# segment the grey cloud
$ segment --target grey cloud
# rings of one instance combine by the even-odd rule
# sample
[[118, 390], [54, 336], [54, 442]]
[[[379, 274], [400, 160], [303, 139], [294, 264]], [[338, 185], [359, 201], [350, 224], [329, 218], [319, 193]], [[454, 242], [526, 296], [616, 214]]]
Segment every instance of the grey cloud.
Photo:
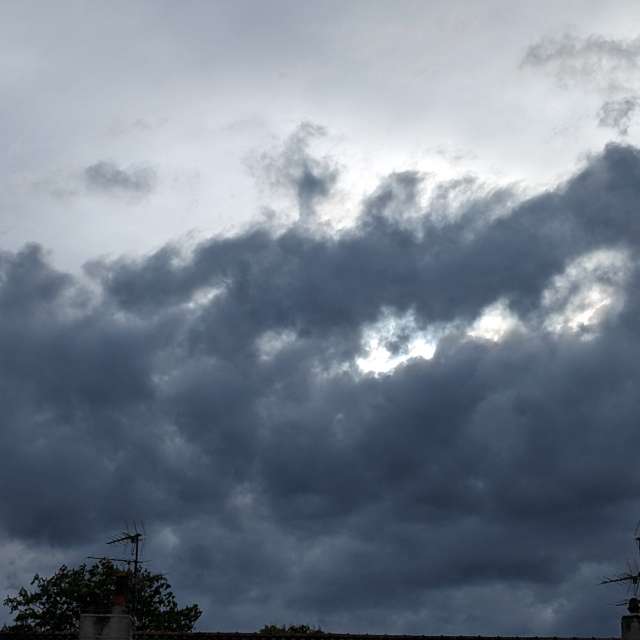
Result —
[[[611, 145], [605, 153], [567, 185], [529, 200], [514, 208], [511, 215], [492, 220], [488, 210], [495, 200], [477, 201], [447, 225], [438, 210], [423, 217], [419, 235], [394, 218], [394, 198], [411, 199], [405, 187], [400, 190], [382, 187], [367, 202], [359, 226], [335, 239], [314, 240], [297, 226], [276, 237], [264, 228], [240, 236], [202, 243], [185, 263], [175, 262], [165, 248], [140, 264], [125, 261], [105, 270], [104, 287], [119, 303], [133, 309], [186, 301], [199, 287], [219, 287], [224, 293], [209, 311], [208, 325], [239, 338], [242, 326], [254, 333], [280, 327], [320, 333], [375, 320], [382, 304], [401, 311], [414, 308], [426, 323], [471, 316], [502, 295], [521, 311], [534, 307], [550, 276], [562, 270], [570, 257], [605, 246], [635, 243], [637, 231], [629, 222], [633, 206], [627, 196], [637, 172], [636, 151]], [[455, 282], [457, 286], [440, 295], [445, 282]], [[627, 185], [621, 194], [613, 187], [621, 181]], [[603, 199], [610, 210], [605, 223]], [[402, 183], [417, 178], [405, 175]], [[438, 198], [437, 207], [447, 200]], [[602, 190], [603, 181], [611, 190]], [[490, 223], [482, 224], [483, 215]]]
[[530, 46], [524, 56], [520, 66], [544, 69], [553, 74], [559, 85], [565, 88], [576, 85], [600, 92], [606, 96], [597, 114], [597, 126], [614, 128], [620, 135], [626, 135], [637, 104], [636, 94], [640, 83], [640, 38], [626, 39], [614, 39], [595, 34], [585, 37], [565, 34], [559, 37], [547, 37]]
[[169, 119], [165, 117], [157, 118], [143, 118], [139, 117], [129, 121], [125, 121], [121, 118], [114, 121], [108, 129], [108, 133], [114, 136], [123, 136], [141, 134], [145, 134], [158, 129], [168, 124]]
[[108, 193], [121, 193], [142, 196], [147, 195], [155, 189], [157, 178], [155, 170], [150, 167], [134, 167], [127, 169], [121, 168], [112, 162], [101, 161], [87, 167], [84, 171], [84, 176], [87, 187], [91, 189]]
[[[445, 193], [424, 204], [419, 196], [421, 176], [410, 172], [392, 174], [365, 200], [358, 224], [334, 237], [318, 236], [301, 223], [280, 234], [262, 226], [231, 237], [212, 237], [189, 251], [174, 244], [140, 260], [97, 261], [87, 267], [94, 286], [86, 290], [79, 279], [55, 270], [38, 246], [0, 255], [0, 392], [4, 400], [0, 428], [0, 445], [6, 454], [0, 469], [0, 531], [35, 548], [47, 543], [75, 558], [88, 539], [107, 535], [129, 517], [147, 521], [154, 569], [167, 572], [181, 597], [199, 601], [205, 611], [201, 628], [254, 629], [268, 622], [304, 622], [339, 631], [443, 633], [613, 635], [618, 615], [590, 586], [627, 557], [626, 539], [635, 524], [640, 471], [624, 462], [636, 446], [640, 363], [638, 324], [640, 152], [633, 147], [610, 145], [567, 182], [522, 202], [496, 192], [477, 196], [466, 182], [449, 186], [469, 194], [449, 217]], [[605, 320], [592, 337], [547, 331], [541, 321], [545, 289], [577, 258], [593, 250], [622, 248], [631, 256], [625, 307]], [[415, 358], [386, 376], [363, 375], [354, 368], [364, 329], [389, 312], [414, 312], [418, 326], [448, 325], [431, 361]], [[469, 336], [464, 330], [488, 304], [503, 298], [527, 328], [496, 342]], [[267, 335], [276, 345], [266, 357], [260, 346]], [[408, 227], [402, 215], [409, 208], [418, 221]], [[494, 215], [509, 202], [509, 215]]]
[[553, 71], [558, 81], [564, 84], [579, 81], [602, 83], [606, 85], [617, 82], [624, 82], [623, 74], [637, 71], [640, 60], [640, 38], [626, 40], [609, 38], [596, 34], [584, 37], [568, 34], [557, 37], [546, 37], [528, 48], [522, 61], [523, 66], [547, 68]]
[[300, 124], [280, 148], [273, 152], [261, 154], [254, 162], [258, 171], [262, 171], [272, 185], [292, 192], [297, 202], [299, 219], [306, 223], [314, 218], [316, 203], [330, 195], [338, 179], [338, 169], [330, 158], [318, 158], [310, 153], [309, 148], [312, 141], [325, 136], [327, 132], [324, 127], [310, 122]]
[[640, 103], [638, 96], [628, 96], [618, 100], [610, 100], [605, 102], [600, 109], [598, 113], [598, 122], [599, 126], [613, 128], [621, 135], [626, 136], [632, 121], [634, 115]]

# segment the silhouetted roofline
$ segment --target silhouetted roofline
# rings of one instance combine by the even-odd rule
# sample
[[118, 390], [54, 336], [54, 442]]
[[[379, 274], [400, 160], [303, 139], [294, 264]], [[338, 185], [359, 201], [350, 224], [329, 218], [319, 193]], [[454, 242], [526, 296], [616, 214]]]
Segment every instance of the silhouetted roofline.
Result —
[[[138, 632], [133, 635], [136, 640], [275, 640], [283, 639], [290, 640], [309, 640], [313, 638], [325, 640], [496, 640], [620, 640], [619, 637], [603, 636], [499, 636], [477, 635], [404, 635], [382, 634], [317, 633], [301, 634], [291, 633], [271, 634], [236, 632]], [[63, 632], [59, 633], [6, 631], [0, 631], [0, 640], [27, 640], [31, 638], [35, 640], [77, 640], [77, 633]]]

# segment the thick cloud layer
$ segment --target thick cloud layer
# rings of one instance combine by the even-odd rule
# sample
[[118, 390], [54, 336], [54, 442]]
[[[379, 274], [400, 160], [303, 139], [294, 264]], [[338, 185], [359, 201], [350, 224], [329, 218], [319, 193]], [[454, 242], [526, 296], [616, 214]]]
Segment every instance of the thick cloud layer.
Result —
[[[637, 518], [640, 477], [635, 460], [640, 373], [638, 271], [640, 244], [640, 150], [611, 145], [564, 184], [514, 205], [515, 195], [497, 191], [478, 196], [466, 182], [452, 183], [424, 202], [419, 174], [393, 174], [365, 199], [356, 225], [335, 235], [309, 224], [314, 205], [329, 194], [337, 175], [328, 161], [306, 162], [303, 143], [279, 169], [298, 198], [302, 221], [281, 233], [262, 226], [231, 237], [214, 237], [190, 249], [169, 245], [141, 260], [102, 260], [86, 265], [91, 284], [56, 270], [36, 244], [0, 255], [0, 387], [4, 401], [1, 421], [0, 526], [8, 545], [23, 545], [36, 555], [49, 548], [79, 562], [87, 546], [121, 527], [123, 519], [145, 519], [153, 568], [168, 573], [181, 599], [196, 599], [205, 611], [201, 628], [252, 630], [268, 622], [306, 622], [338, 631], [439, 633], [614, 635], [620, 611], [608, 605], [620, 597], [596, 583], [634, 551], [627, 543]], [[364, 336], [385, 322], [392, 327], [387, 350], [406, 353], [413, 331], [432, 336], [435, 351], [431, 359], [413, 357], [384, 375], [369, 374], [356, 364], [365, 351]], [[503, 311], [493, 339], [479, 329], [497, 306]], [[6, 585], [19, 578], [14, 568], [4, 574]], [[411, 316], [411, 331], [396, 329]]]

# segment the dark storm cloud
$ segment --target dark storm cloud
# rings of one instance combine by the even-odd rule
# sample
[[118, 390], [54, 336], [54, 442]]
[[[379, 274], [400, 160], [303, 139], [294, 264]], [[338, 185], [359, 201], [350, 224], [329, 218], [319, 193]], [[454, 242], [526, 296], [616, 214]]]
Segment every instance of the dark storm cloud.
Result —
[[[401, 310], [415, 309], [426, 323], [476, 315], [479, 309], [505, 295], [519, 311], [533, 309], [550, 277], [561, 271], [570, 259], [584, 252], [611, 245], [620, 246], [638, 241], [639, 229], [629, 222], [634, 200], [620, 198], [617, 191], [602, 193], [600, 183], [633, 185], [638, 171], [635, 153], [613, 145], [573, 181], [555, 191], [528, 200], [507, 216], [482, 225], [479, 221], [494, 200], [469, 204], [465, 215], [443, 224], [440, 210], [426, 212], [418, 235], [396, 219], [397, 201], [406, 207], [418, 176], [394, 175], [369, 199], [358, 227], [334, 239], [315, 239], [298, 226], [277, 237], [262, 228], [240, 236], [202, 243], [187, 261], [177, 260], [172, 249], [163, 249], [141, 263], [124, 262], [101, 267], [103, 287], [121, 306], [132, 309], [164, 307], [168, 303], [186, 302], [201, 287], [220, 287], [221, 295], [207, 312], [208, 324], [233, 339], [242, 335], [242, 341], [269, 329], [291, 329], [311, 333], [353, 328], [376, 319], [382, 305]], [[604, 201], [611, 207], [605, 219], [603, 211]], [[590, 194], [597, 189], [597, 199]]]
[[107, 193], [125, 193], [135, 195], [147, 195], [154, 190], [156, 183], [156, 174], [153, 168], [147, 167], [135, 167], [127, 169], [121, 168], [112, 162], [101, 161], [87, 167], [84, 171], [85, 182], [89, 188]]
[[603, 127], [607, 127], [615, 129], [621, 135], [626, 136], [632, 121], [634, 115], [640, 103], [640, 99], [636, 96], [628, 96], [621, 99], [608, 101], [603, 104], [598, 113], [598, 124]]
[[[280, 234], [260, 227], [232, 237], [212, 238], [189, 250], [168, 246], [141, 260], [96, 261], [87, 268], [94, 285], [84, 289], [78, 279], [56, 271], [38, 246], [0, 255], [0, 391], [4, 401], [0, 437], [5, 459], [0, 468], [0, 524], [15, 539], [69, 549], [119, 528], [124, 518], [145, 518], [156, 569], [168, 572], [179, 594], [202, 603], [204, 628], [252, 629], [269, 622], [306, 622], [340, 630], [466, 633], [612, 634], [618, 615], [590, 587], [628, 553], [620, 545], [637, 517], [640, 472], [629, 461], [636, 446], [640, 374], [638, 271], [640, 244], [640, 151], [612, 144], [565, 184], [511, 206], [508, 215], [495, 215], [512, 200], [500, 190], [477, 196], [468, 181], [443, 187], [427, 204], [421, 203], [419, 173], [392, 174], [365, 200], [358, 224], [336, 236], [320, 236], [301, 223]], [[624, 305], [590, 334], [550, 331], [545, 322], [552, 306], [548, 292], [577, 260], [600, 249], [625, 253], [629, 262]], [[447, 327], [432, 360], [414, 359], [385, 376], [363, 375], [354, 367], [364, 329], [388, 313], [410, 313], [420, 327]], [[496, 343], [465, 332], [486, 306], [504, 299], [525, 326]], [[604, 284], [619, 282], [607, 271]]]

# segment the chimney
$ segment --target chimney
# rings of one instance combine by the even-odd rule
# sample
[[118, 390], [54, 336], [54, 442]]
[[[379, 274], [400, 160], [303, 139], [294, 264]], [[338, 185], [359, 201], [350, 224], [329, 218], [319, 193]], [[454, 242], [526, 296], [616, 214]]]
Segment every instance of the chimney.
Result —
[[621, 617], [621, 636], [622, 640], [640, 640], [640, 603], [637, 597], [633, 597], [629, 599], [628, 606], [629, 613]]
[[84, 613], [80, 615], [79, 640], [131, 640], [133, 636], [133, 622], [127, 611], [128, 573], [123, 572], [116, 574], [111, 613]]

